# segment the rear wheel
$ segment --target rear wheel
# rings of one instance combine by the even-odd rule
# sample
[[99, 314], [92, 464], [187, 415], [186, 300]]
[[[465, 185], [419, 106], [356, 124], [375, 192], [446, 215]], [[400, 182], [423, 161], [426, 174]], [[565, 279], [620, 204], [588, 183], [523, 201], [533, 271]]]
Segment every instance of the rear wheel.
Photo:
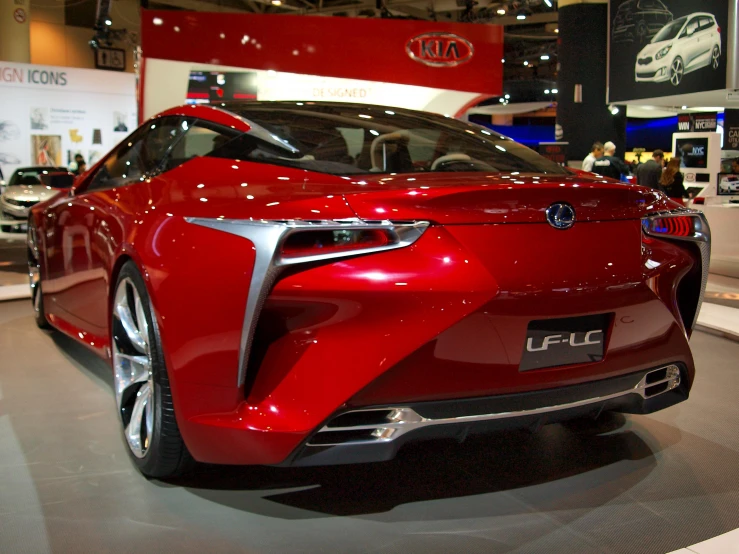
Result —
[[133, 262], [127, 262], [121, 270], [116, 285], [112, 308], [112, 345], [115, 395], [119, 414], [128, 451], [135, 464], [145, 476], [159, 478], [171, 478], [180, 475], [191, 468], [193, 461], [181, 437], [175, 417], [173, 402], [158, 329], [144, 281]]
[[720, 64], [720, 49], [717, 44], [713, 49], [712, 54], [711, 61], [711, 65], [712, 69], [717, 70]]

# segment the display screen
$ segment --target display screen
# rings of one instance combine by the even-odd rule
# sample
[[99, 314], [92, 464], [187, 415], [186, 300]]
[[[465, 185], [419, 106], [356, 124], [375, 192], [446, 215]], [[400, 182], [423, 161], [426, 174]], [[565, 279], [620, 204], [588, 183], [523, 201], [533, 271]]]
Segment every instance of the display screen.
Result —
[[708, 138], [691, 138], [689, 139], [676, 139], [676, 150], [674, 155], [681, 158], [681, 168], [706, 169], [708, 157]]
[[217, 101], [238, 100], [257, 100], [257, 74], [253, 72], [213, 72], [193, 71], [190, 73], [186, 103], [208, 103]]
[[730, 196], [739, 195], [739, 174], [733, 173], [720, 173], [718, 176], [718, 195], [723, 195]]

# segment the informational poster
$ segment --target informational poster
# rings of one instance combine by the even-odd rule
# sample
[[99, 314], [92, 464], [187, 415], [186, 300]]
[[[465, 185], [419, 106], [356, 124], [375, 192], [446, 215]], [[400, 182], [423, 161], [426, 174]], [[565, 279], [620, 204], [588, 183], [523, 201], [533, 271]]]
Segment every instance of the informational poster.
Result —
[[726, 88], [727, 51], [729, 6], [727, 0], [609, 0], [609, 102], [617, 102], [677, 95], [722, 89]]
[[6, 179], [18, 168], [39, 165], [68, 167], [74, 160], [76, 154], [81, 154], [89, 167], [99, 159], [136, 127], [135, 77], [131, 74], [92, 70], [0, 62], [0, 167]]
[[739, 110], [733, 109], [726, 109], [724, 113], [724, 139], [723, 150], [739, 150]]

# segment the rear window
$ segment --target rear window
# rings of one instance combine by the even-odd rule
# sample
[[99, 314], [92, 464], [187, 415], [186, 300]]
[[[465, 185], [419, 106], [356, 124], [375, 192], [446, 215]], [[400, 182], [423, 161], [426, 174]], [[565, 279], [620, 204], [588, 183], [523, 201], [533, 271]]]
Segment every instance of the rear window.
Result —
[[370, 173], [461, 172], [508, 172], [564, 174], [564, 169], [533, 151], [491, 130], [440, 116], [396, 109], [351, 105], [255, 105], [241, 105], [231, 110], [252, 122], [252, 130], [236, 137], [209, 155], [296, 167], [319, 172], [340, 175]]

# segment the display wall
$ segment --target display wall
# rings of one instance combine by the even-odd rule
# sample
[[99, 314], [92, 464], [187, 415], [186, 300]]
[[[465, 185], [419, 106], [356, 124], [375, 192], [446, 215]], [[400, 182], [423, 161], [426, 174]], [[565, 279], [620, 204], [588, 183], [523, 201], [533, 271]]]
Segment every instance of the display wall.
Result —
[[126, 73], [0, 62], [0, 166], [6, 179], [19, 167], [34, 165], [68, 166], [76, 153], [81, 153], [90, 166], [136, 127], [137, 121], [134, 75]]

